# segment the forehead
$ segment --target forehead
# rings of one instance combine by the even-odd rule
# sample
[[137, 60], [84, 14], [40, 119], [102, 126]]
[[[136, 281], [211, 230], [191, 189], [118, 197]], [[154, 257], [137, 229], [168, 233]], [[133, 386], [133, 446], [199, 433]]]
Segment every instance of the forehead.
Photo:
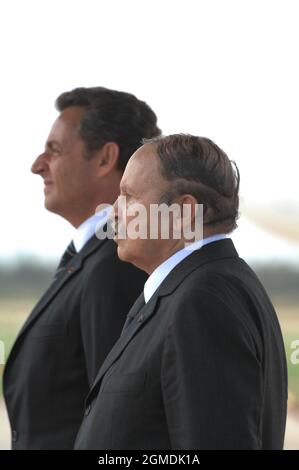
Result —
[[67, 108], [61, 112], [53, 124], [48, 139], [49, 141], [53, 141], [62, 142], [69, 139], [74, 137], [78, 137], [80, 128], [81, 120], [85, 112], [85, 108], [76, 106], [71, 107]]
[[132, 192], [143, 192], [149, 188], [155, 187], [164, 181], [161, 175], [161, 170], [159, 160], [154, 148], [152, 144], [145, 144], [136, 151], [129, 160], [123, 175], [120, 185], [121, 190], [129, 190]]

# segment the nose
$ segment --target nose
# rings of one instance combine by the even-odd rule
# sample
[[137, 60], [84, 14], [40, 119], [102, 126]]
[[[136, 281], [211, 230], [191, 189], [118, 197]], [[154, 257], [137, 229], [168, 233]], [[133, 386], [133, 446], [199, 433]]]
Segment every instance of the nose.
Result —
[[45, 154], [43, 153], [36, 158], [31, 167], [31, 171], [32, 173], [42, 175], [45, 170], [46, 163], [45, 160]]

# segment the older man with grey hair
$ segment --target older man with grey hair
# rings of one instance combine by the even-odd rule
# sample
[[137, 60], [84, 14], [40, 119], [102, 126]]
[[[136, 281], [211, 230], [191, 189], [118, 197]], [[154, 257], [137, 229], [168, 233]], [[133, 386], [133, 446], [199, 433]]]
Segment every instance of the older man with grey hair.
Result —
[[[116, 233], [119, 257], [146, 271], [149, 275], [142, 293], [130, 311], [122, 334], [102, 366], [87, 398], [85, 416], [76, 440], [76, 449], [283, 449], [287, 401], [287, 371], [283, 340], [275, 311], [262, 285], [252, 270], [239, 256], [228, 234], [236, 227], [239, 199], [239, 171], [220, 148], [209, 139], [187, 135], [174, 135], [150, 140], [136, 151], [129, 161], [121, 181], [121, 195], [126, 196], [126, 206], [120, 210], [119, 201], [115, 206], [118, 231], [122, 225], [127, 229], [128, 237], [123, 237]], [[181, 237], [162, 238], [160, 230], [156, 238], [130, 236], [130, 225], [134, 219], [129, 209], [139, 204], [147, 209], [146, 222], [151, 223], [150, 206], [164, 202], [189, 207], [190, 218], [189, 223], [194, 226], [198, 205], [202, 204], [202, 237], [190, 243], [181, 230]], [[186, 224], [185, 216], [173, 215], [170, 221], [170, 227], [181, 223], [183, 230]]]

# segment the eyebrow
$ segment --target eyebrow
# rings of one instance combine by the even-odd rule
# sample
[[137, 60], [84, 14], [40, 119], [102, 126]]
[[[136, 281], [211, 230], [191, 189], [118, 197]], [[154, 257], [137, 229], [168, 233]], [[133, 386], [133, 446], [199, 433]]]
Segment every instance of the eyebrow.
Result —
[[51, 150], [54, 149], [52, 148], [56, 146], [60, 148], [61, 148], [61, 146], [58, 142], [54, 140], [51, 140], [46, 142], [45, 146]]

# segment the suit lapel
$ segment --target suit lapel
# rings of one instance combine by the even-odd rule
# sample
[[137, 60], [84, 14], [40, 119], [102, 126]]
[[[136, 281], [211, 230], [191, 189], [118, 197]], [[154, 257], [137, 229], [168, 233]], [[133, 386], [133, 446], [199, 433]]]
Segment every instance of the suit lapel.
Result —
[[[169, 295], [178, 287], [190, 273], [208, 263], [226, 258], [239, 257], [231, 239], [225, 239], [203, 246], [200, 250], [196, 250], [175, 267], [164, 280], [147, 304], [141, 309], [135, 321], [125, 330], [108, 355], [102, 365], [98, 373], [86, 400], [87, 403], [99, 387], [103, 377], [110, 368], [120, 356], [132, 339], [149, 320], [153, 317], [157, 310], [156, 306], [158, 298]], [[129, 312], [130, 316], [134, 314], [134, 309], [139, 302], [140, 296]]]
[[[134, 320], [123, 333], [118, 340], [106, 358], [101, 367], [97, 375], [93, 386], [90, 391], [88, 397], [93, 393], [95, 386], [97, 389], [101, 380], [105, 374], [119, 357], [130, 342], [134, 337], [147, 322], [152, 318], [156, 311], [156, 304], [159, 296], [155, 294], [141, 309]], [[140, 302], [140, 298], [139, 296], [129, 312], [130, 315], [134, 315], [136, 308]]]
[[106, 239], [100, 240], [93, 236], [86, 244], [80, 252], [72, 258], [71, 262], [67, 265], [65, 269], [58, 274], [56, 279], [52, 283], [32, 311], [25, 322], [18, 335], [15, 342], [14, 347], [22, 336], [41, 314], [62, 288], [82, 267], [83, 261], [106, 242]]
[[25, 322], [21, 330], [20, 331], [19, 335], [22, 335], [25, 331], [35, 320], [42, 312], [53, 299], [64, 285], [81, 267], [81, 263], [74, 263], [70, 267], [61, 272], [58, 276], [52, 283], [36, 305], [31, 313]]

